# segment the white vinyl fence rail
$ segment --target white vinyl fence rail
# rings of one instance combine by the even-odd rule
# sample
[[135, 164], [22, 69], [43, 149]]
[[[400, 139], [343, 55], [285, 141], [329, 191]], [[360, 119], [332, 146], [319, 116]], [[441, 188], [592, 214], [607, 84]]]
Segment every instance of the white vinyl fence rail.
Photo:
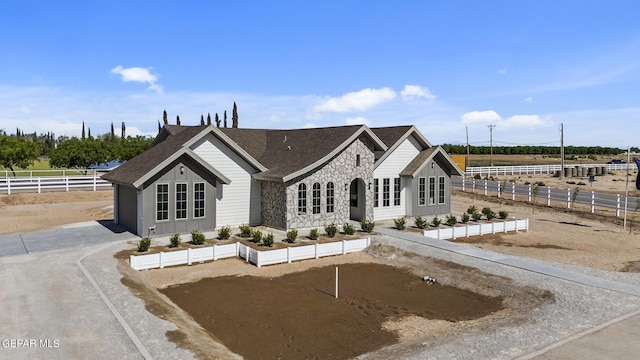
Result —
[[[552, 174], [561, 170], [562, 166], [558, 164], [554, 165], [535, 165], [513, 166], [500, 166], [478, 167], [467, 167], [464, 175], [472, 177], [476, 175], [485, 176], [497, 176], [539, 174]], [[594, 174], [597, 169], [606, 169], [607, 171], [630, 170], [636, 169], [636, 165], [633, 163], [611, 164], [565, 164], [563, 171], [574, 169], [594, 169]]]
[[504, 233], [511, 231], [519, 232], [521, 230], [528, 231], [529, 225], [529, 219], [517, 219], [513, 220], [496, 221], [489, 223], [466, 224], [463, 226], [458, 226], [438, 228], [433, 230], [423, 230], [423, 236], [433, 238], [440, 240], [454, 239], [462, 237], [466, 237], [489, 234]]
[[111, 187], [110, 183], [100, 178], [99, 174], [93, 173], [94, 174], [73, 176], [54, 176], [32, 177], [8, 177], [0, 178], [0, 193], [11, 194], [17, 192], [35, 192], [39, 193], [50, 190], [59, 190], [69, 191], [73, 189], [82, 189], [95, 191], [99, 189]]
[[224, 258], [239, 257], [259, 267], [266, 265], [282, 263], [290, 263], [297, 260], [311, 259], [335, 255], [342, 255], [352, 252], [361, 251], [370, 245], [370, 237], [360, 239], [303, 246], [290, 247], [282, 249], [259, 251], [238, 242], [233, 244], [217, 245], [207, 247], [142, 255], [130, 255], [130, 266], [136, 270], [143, 270], [185, 264], [190, 265], [195, 262], [213, 261]]

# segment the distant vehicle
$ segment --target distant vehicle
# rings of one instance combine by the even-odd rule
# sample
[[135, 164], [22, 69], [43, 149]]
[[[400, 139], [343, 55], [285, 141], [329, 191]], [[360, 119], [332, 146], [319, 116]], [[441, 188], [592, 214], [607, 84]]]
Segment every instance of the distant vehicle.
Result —
[[608, 160], [607, 164], [620, 164], [625, 163], [624, 161], [617, 159], [613, 159], [609, 161]]

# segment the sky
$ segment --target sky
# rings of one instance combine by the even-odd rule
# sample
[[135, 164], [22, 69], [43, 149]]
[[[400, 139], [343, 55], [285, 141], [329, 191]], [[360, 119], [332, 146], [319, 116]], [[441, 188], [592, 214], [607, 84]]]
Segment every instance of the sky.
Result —
[[[393, 1], [362, 0], [286, 1], [63, 1], [3, 0], [0, 22], [0, 128], [11, 134], [19, 127], [24, 133], [54, 132], [56, 136], [80, 136], [83, 122], [93, 135], [108, 133], [112, 122], [117, 132], [124, 121], [128, 135], [155, 135], [165, 109], [172, 125], [179, 115], [182, 125], [198, 125], [202, 116], [228, 113], [230, 127], [233, 103], [237, 102], [240, 127], [281, 129], [364, 124], [373, 127], [414, 124], [432, 144], [466, 144], [477, 145], [489, 145], [492, 137], [494, 146], [533, 145], [560, 146], [562, 125], [565, 145], [583, 146], [640, 147], [640, 1], [543, 0], [529, 1], [504, 0], [470, 1], [447, 0]], [[496, 125], [491, 135], [488, 125]]]

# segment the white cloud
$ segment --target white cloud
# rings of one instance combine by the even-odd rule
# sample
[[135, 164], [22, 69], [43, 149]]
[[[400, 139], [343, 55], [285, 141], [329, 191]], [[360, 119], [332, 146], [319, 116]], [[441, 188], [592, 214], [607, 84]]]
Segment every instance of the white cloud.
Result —
[[548, 126], [548, 122], [538, 115], [515, 115], [510, 117], [504, 121], [500, 123], [500, 126], [504, 128], [532, 128], [544, 126]]
[[353, 118], [348, 118], [345, 120], [345, 124], [348, 125], [362, 125], [360, 124], [369, 125], [370, 123], [370, 121], [363, 117], [355, 117]]
[[533, 97], [528, 97], [523, 100], [528, 103], [532, 103], [533, 101]]
[[301, 127], [306, 128], [317, 128], [318, 126], [316, 124], [312, 123], [306, 123]]
[[504, 69], [499, 69], [497, 72], [498, 74], [503, 75], [507, 74], [508, 70], [507, 68], [502, 68]]
[[403, 100], [408, 101], [410, 100], [423, 98], [429, 101], [433, 100], [436, 98], [427, 87], [423, 87], [416, 85], [405, 85], [404, 89], [400, 92]]
[[501, 116], [493, 110], [488, 110], [486, 111], [474, 111], [463, 114], [461, 118], [463, 124], [487, 123], [493, 123], [498, 122], [502, 120]]
[[160, 93], [163, 91], [163, 86], [157, 83], [158, 77], [157, 75], [152, 73], [152, 67], [145, 68], [137, 67], [123, 68], [123, 66], [119, 65], [109, 71], [113, 74], [120, 75], [122, 81], [127, 82], [137, 82], [150, 84], [147, 90], [151, 90]]
[[384, 87], [386, 88], [376, 89], [368, 88], [355, 92], [351, 92], [339, 97], [330, 98], [315, 106], [313, 111], [322, 112], [340, 112], [363, 111], [385, 102], [392, 100], [396, 97], [396, 93], [392, 89]]

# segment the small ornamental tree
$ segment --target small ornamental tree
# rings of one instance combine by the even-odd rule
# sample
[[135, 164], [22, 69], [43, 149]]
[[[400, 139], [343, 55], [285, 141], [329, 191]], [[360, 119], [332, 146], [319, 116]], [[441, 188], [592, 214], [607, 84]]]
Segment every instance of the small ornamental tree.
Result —
[[392, 220], [394, 221], [394, 225], [397, 230], [404, 230], [405, 228], [406, 223], [406, 219], [402, 217]]
[[446, 218], [446, 224], [450, 226], [452, 226], [456, 225], [458, 221], [457, 220], [456, 216], [453, 214], [448, 214]]

